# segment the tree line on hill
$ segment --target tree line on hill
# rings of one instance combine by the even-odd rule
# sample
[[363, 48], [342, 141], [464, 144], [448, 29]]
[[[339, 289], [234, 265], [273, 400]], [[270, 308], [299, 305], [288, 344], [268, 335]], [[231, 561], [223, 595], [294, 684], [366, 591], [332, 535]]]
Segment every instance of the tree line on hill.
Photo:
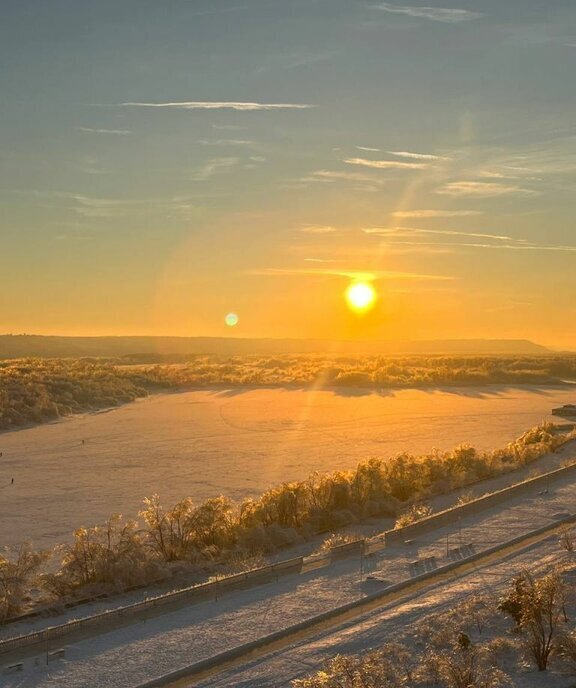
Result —
[[34, 423], [43, 423], [68, 415], [120, 405], [144, 396], [157, 387], [152, 376], [142, 377], [135, 371], [130, 375], [112, 365], [91, 359], [69, 360], [24, 359], [0, 363], [0, 431]]
[[25, 359], [0, 362], [0, 430], [49, 421], [67, 415], [122, 405], [153, 392], [164, 390], [221, 387], [304, 387], [384, 389], [389, 388], [430, 387], [501, 384], [506, 385], [533, 385], [560, 384], [563, 380], [576, 380], [576, 356], [536, 357], [390, 357], [374, 356], [329, 358], [317, 355], [251, 356], [210, 356], [198, 355], [178, 364], [151, 364], [149, 356], [110, 360], [90, 359]]
[[150, 357], [126, 357], [125, 362], [137, 363], [147, 361], [142, 367], [144, 373], [178, 386], [244, 385], [267, 386], [303, 386], [389, 388], [496, 384], [556, 384], [567, 379], [576, 381], [576, 356], [527, 357], [467, 356], [422, 356], [402, 357], [380, 356], [342, 356], [330, 357], [315, 355], [285, 356], [196, 356], [172, 365], [159, 363], [151, 365]]

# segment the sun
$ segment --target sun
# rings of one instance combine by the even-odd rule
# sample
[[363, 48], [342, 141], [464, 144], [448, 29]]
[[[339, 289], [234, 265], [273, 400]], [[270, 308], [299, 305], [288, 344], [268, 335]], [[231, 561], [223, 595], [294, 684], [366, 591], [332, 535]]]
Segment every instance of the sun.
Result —
[[356, 281], [351, 283], [346, 290], [345, 295], [346, 300], [350, 308], [355, 311], [361, 313], [368, 311], [374, 306], [377, 296], [376, 292], [372, 286], [369, 283]]

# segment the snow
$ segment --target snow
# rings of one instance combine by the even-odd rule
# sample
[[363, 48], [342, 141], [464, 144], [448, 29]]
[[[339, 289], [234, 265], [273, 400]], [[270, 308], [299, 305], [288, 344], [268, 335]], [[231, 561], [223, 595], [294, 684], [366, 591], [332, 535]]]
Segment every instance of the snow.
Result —
[[[559, 553], [556, 539], [549, 539], [521, 554], [508, 559], [501, 563], [477, 568], [474, 572], [447, 584], [432, 587], [416, 594], [408, 601], [395, 605], [389, 605], [364, 615], [335, 629], [322, 633], [310, 640], [303, 640], [238, 668], [227, 671], [196, 684], [197, 688], [227, 688], [232, 685], [238, 688], [277, 688], [288, 685], [291, 680], [310, 674], [319, 669], [325, 661], [338, 654], [358, 654], [393, 640], [411, 642], [410, 632], [418, 622], [431, 614], [447, 611], [472, 594], [499, 593], [509, 584], [511, 573], [526, 569], [545, 571], [566, 558]], [[515, 688], [574, 688], [574, 678], [560, 674], [553, 665], [550, 671], [543, 674], [528, 666], [515, 675], [513, 684]]]
[[[350, 558], [300, 576], [290, 576], [275, 583], [248, 590], [234, 592], [218, 600], [190, 606], [74, 643], [67, 647], [65, 659], [42, 667], [43, 655], [25, 660], [25, 671], [17, 675], [0, 677], [2, 688], [70, 688], [80, 686], [97, 686], [101, 688], [127, 688], [275, 631], [373, 592], [383, 584], [360, 578], [360, 559]], [[549, 566], [567, 556], [558, 546], [558, 536], [553, 536], [523, 553], [507, 557], [503, 562], [479, 567], [447, 584], [438, 585], [417, 594], [408, 602], [372, 612], [361, 619], [253, 663], [204, 682], [203, 687], [286, 685], [294, 676], [311, 671], [325, 658], [339, 652], [359, 651], [397, 635], [410, 623], [435, 609], [450, 605], [473, 590], [503, 584], [515, 572], [538, 561], [540, 566]], [[462, 520], [461, 543], [473, 543], [479, 551], [555, 520], [555, 514], [571, 510], [576, 494], [576, 484], [552, 484], [550, 494], [513, 499], [500, 510], [494, 509]], [[390, 584], [408, 578], [410, 562], [434, 555], [439, 565], [447, 562], [446, 551], [447, 535], [449, 548], [459, 544], [458, 525], [446, 528], [415, 538], [415, 543], [388, 548], [373, 556], [370, 568]]]
[[38, 548], [68, 541], [76, 527], [100, 523], [112, 513], [137, 514], [143, 498], [157, 491], [167, 504], [189, 494], [197, 501], [220, 493], [238, 499], [259, 494], [272, 484], [305, 477], [311, 472], [350, 468], [368, 456], [385, 457], [404, 450], [421, 454], [434, 447], [447, 450], [464, 441], [483, 449], [499, 447], [549, 416], [551, 408], [575, 400], [571, 388], [541, 388], [469, 387], [446, 390], [405, 390], [376, 393], [369, 390], [271, 390], [198, 391], [154, 396], [106, 413], [89, 414], [38, 427], [0, 434], [0, 545], [14, 545], [30, 538]]

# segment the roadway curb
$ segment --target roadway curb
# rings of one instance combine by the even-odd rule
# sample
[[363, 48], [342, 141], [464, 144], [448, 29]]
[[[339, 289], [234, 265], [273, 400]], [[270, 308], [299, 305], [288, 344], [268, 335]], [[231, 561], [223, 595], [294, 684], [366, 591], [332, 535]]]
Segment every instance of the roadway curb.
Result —
[[289, 639], [328, 621], [334, 621], [350, 612], [356, 612], [355, 616], [374, 607], [376, 603], [384, 604], [389, 597], [401, 592], [405, 592], [421, 583], [479, 562], [505, 550], [558, 529], [563, 525], [576, 522], [576, 513], [503, 543], [474, 554], [464, 559], [459, 560], [388, 587], [384, 590], [367, 596], [310, 618], [281, 630], [254, 640], [151, 680], [137, 685], [135, 688], [160, 688], [180, 679], [197, 680], [224, 670], [227, 664], [244, 657], [248, 660], [252, 652], [270, 647], [269, 651], [273, 651], [273, 646], [281, 642], [284, 646]]

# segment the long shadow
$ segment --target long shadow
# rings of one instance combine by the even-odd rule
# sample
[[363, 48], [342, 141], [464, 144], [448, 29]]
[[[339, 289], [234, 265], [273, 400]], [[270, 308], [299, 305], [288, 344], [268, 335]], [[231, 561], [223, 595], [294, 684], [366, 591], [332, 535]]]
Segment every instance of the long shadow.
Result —
[[[354, 398], [373, 396], [394, 398], [402, 391], [419, 391], [430, 395], [439, 394], [449, 394], [462, 397], [478, 399], [488, 399], [502, 396], [511, 392], [522, 392], [550, 398], [557, 391], [567, 391], [573, 388], [576, 403], [576, 383], [571, 381], [563, 381], [555, 384], [534, 384], [528, 383], [458, 386], [442, 385], [373, 386], [337, 386], [333, 385], [319, 386], [315, 383], [307, 384], [282, 383], [265, 385], [225, 385], [187, 386], [175, 389], [163, 389], [157, 392], [163, 395], [174, 395], [193, 392], [204, 392], [220, 398], [232, 398], [256, 391], [280, 391], [327, 392], [339, 397]], [[69, 421], [79, 416], [88, 417], [113, 412], [140, 401], [153, 398], [156, 394], [152, 393], [147, 397], [101, 409], [90, 409], [74, 414], [40, 422], [32, 422], [8, 428], [0, 428], [0, 436], [10, 433], [22, 432], [44, 425], [54, 425]]]
[[356, 398], [371, 396], [388, 397], [396, 397], [400, 392], [409, 391], [416, 391], [431, 395], [440, 394], [448, 394], [467, 398], [486, 399], [501, 397], [512, 392], [528, 393], [544, 397], [552, 397], [556, 391], [567, 391], [573, 386], [576, 399], [576, 387], [573, 383], [536, 385], [530, 383], [474, 385], [467, 386], [433, 385], [381, 386], [342, 386], [328, 385], [324, 386], [287, 384], [262, 385], [217, 386], [186, 388], [181, 392], [204, 391], [221, 398], [230, 398], [256, 391], [282, 391], [327, 392], [339, 397]]

